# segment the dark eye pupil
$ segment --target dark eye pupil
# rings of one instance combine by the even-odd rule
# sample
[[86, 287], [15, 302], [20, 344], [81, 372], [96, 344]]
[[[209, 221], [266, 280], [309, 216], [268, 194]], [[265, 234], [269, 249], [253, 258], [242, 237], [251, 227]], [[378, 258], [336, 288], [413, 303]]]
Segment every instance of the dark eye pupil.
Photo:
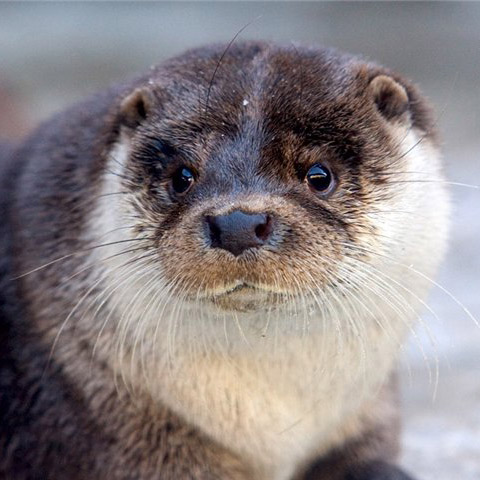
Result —
[[319, 164], [315, 164], [309, 169], [307, 173], [306, 178], [308, 182], [311, 187], [318, 191], [323, 191], [327, 190], [330, 186], [332, 182], [332, 176], [329, 170], [325, 167]]
[[195, 179], [193, 174], [191, 170], [185, 167], [182, 167], [173, 175], [172, 182], [173, 189], [178, 193], [185, 193], [193, 184]]

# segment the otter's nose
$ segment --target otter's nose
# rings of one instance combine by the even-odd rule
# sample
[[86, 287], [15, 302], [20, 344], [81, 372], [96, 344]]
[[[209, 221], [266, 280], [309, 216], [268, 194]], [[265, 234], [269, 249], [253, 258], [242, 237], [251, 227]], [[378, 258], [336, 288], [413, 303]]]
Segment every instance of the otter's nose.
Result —
[[212, 248], [221, 248], [226, 250], [237, 256], [249, 248], [260, 247], [266, 243], [270, 237], [273, 229], [272, 220], [270, 216], [262, 213], [254, 214], [250, 214], [239, 211], [234, 211], [226, 215], [214, 216], [205, 216]]

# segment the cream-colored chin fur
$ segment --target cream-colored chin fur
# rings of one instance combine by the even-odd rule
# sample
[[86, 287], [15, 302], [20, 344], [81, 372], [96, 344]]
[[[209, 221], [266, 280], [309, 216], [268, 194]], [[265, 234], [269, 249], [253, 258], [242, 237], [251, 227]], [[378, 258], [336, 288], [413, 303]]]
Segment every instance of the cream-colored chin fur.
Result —
[[[316, 454], [321, 454], [360, 428], [358, 420], [364, 413], [369, 398], [374, 397], [388, 376], [401, 343], [416, 319], [416, 311], [421, 307], [430, 283], [418, 271], [430, 278], [444, 252], [448, 208], [447, 195], [443, 188], [440, 164], [436, 150], [425, 140], [412, 148], [418, 141], [418, 133], [396, 126], [391, 134], [402, 140], [403, 152], [413, 149], [406, 155], [405, 174], [398, 174], [397, 193], [391, 200], [380, 202], [370, 221], [378, 228], [381, 242], [365, 237], [362, 248], [374, 249], [379, 254], [371, 259], [373, 270], [362, 270], [361, 265], [346, 260], [344, 268], [356, 272], [351, 281], [362, 285], [355, 299], [329, 298], [322, 316], [318, 311], [305, 311], [298, 304], [298, 313], [284, 318], [258, 314], [215, 314], [184, 307], [180, 316], [176, 305], [167, 304], [160, 319], [153, 313], [152, 302], [142, 303], [137, 295], [139, 286], [150, 280], [128, 280], [112, 294], [118, 318], [127, 309], [131, 318], [124, 338], [134, 338], [141, 324], [142, 340], [132, 361], [131, 353], [119, 361], [121, 372], [131, 384], [145, 383], [154, 399], [167, 405], [223, 445], [247, 459], [256, 467], [259, 479], [287, 480], [298, 466]], [[117, 230], [128, 224], [125, 198], [108, 196], [101, 198], [91, 235], [104, 235], [105, 241], [129, 238], [128, 229]], [[128, 158], [128, 141], [124, 140], [114, 148], [111, 169], [116, 171]], [[117, 177], [107, 174], [104, 188], [106, 193], [121, 190]], [[109, 255], [126, 248], [122, 245], [110, 247]], [[121, 265], [125, 258], [112, 259], [110, 267]], [[404, 298], [403, 302], [395, 303], [393, 291]], [[159, 278], [154, 287], [161, 291], [162, 283]], [[160, 333], [155, 331], [156, 321], [161, 321]]]

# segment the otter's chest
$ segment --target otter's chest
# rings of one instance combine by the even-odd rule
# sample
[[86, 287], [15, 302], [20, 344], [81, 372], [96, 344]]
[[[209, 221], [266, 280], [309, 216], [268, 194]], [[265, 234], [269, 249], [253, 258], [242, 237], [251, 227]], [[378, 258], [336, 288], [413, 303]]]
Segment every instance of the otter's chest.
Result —
[[246, 349], [242, 354], [234, 356], [223, 353], [195, 355], [188, 351], [173, 367], [158, 393], [163, 402], [222, 445], [233, 451], [256, 467], [259, 479], [287, 480], [304, 463], [323, 453], [352, 433], [352, 424], [356, 424], [363, 405], [380, 386], [391, 367], [395, 347], [379, 334], [373, 331], [365, 333], [365, 341], [377, 346], [366, 355], [361, 342], [340, 341], [334, 334], [291, 338], [274, 348], [261, 351]]

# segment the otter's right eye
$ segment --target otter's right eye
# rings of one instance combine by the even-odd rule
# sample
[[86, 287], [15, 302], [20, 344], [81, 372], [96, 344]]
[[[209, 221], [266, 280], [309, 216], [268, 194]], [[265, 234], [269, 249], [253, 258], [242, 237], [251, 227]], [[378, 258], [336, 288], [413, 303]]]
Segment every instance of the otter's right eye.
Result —
[[195, 181], [195, 177], [192, 171], [188, 168], [183, 166], [176, 171], [172, 177], [171, 183], [174, 191], [178, 194], [184, 194], [188, 192], [193, 185]]

